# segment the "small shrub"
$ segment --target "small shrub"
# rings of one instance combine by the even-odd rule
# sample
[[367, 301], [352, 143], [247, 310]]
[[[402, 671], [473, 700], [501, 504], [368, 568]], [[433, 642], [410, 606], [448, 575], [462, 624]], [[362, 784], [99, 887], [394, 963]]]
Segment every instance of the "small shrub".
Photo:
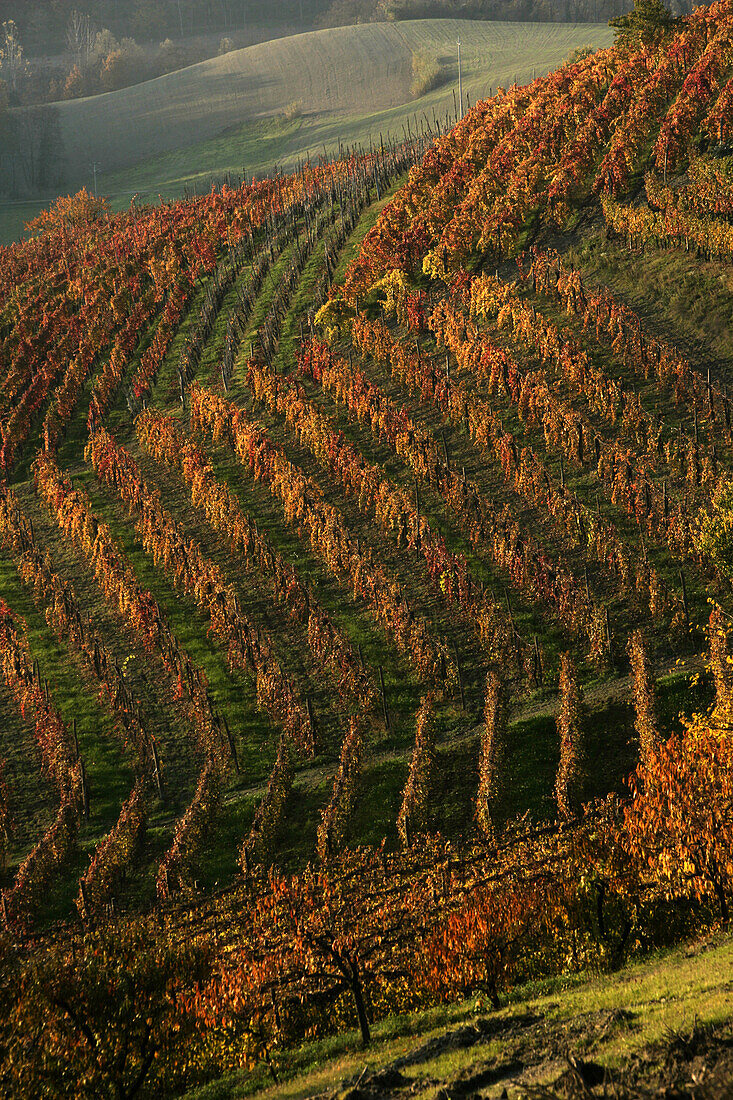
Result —
[[596, 52], [597, 48], [590, 44], [585, 44], [572, 51], [565, 59], [562, 63], [563, 67], [575, 64], [591, 56]]
[[287, 121], [293, 121], [302, 117], [302, 101], [299, 100], [291, 102], [284, 107], [282, 113], [282, 117]]
[[413, 77], [410, 89], [412, 97], [418, 97], [424, 95], [435, 88], [441, 83], [443, 72], [437, 58], [424, 51], [418, 51], [412, 53], [412, 71]]

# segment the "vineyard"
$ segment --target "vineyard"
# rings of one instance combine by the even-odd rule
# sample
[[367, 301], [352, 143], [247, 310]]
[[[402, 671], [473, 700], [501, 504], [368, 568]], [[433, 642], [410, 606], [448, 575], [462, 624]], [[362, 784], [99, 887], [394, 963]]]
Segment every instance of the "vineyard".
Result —
[[[0, 948], [3, 974], [0, 1080], [7, 1094], [84, 1096], [170, 1094], [237, 1068], [277, 1081], [282, 1052], [301, 1041], [355, 1027], [365, 1045], [378, 1019], [482, 993], [493, 1008], [521, 982], [588, 968], [616, 968], [630, 957], [728, 919], [733, 901], [730, 610], [733, 504], [733, 349], [727, 337], [733, 306], [733, 1], [723, 0], [674, 24], [647, 25], [527, 86], [512, 86], [447, 121], [261, 181], [232, 183], [199, 198], [117, 213], [85, 191], [60, 201], [33, 223], [31, 239], [0, 250]], [[673, 280], [716, 286], [691, 340], [691, 314], [666, 312], [642, 278], [653, 263]]]

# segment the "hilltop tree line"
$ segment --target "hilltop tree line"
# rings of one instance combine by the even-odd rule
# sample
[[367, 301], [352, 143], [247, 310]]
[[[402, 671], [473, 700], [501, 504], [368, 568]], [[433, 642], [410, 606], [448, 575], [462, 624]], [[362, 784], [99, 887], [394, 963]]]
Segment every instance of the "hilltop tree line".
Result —
[[[73, 9], [65, 28], [61, 53], [48, 57], [31, 54], [33, 36], [27, 37], [22, 25], [24, 21], [4, 20], [0, 26], [0, 103], [11, 106], [22, 106], [76, 98], [115, 90], [153, 78], [205, 59], [217, 51], [209, 46], [165, 38], [160, 43], [141, 45], [130, 35], [117, 36], [108, 26], [99, 26], [88, 14]], [[218, 44], [218, 53], [235, 48], [232, 40], [223, 35]]]

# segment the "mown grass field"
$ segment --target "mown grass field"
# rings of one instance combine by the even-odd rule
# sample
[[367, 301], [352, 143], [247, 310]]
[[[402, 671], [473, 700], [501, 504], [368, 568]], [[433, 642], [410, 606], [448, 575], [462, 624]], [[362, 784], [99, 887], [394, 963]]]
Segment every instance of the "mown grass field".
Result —
[[[265, 176], [277, 165], [289, 171], [305, 158], [338, 152], [339, 145], [367, 147], [382, 135], [400, 138], [408, 121], [412, 128], [453, 114], [458, 88], [456, 41], [461, 38], [464, 95], [473, 103], [497, 87], [526, 81], [553, 69], [580, 46], [608, 46], [612, 34], [606, 25], [507, 23], [448, 20], [421, 20], [392, 24], [367, 24], [312, 32], [253, 46], [120, 91], [58, 105], [67, 190], [93, 186], [92, 163], [98, 162], [98, 188], [122, 210], [137, 193], [140, 202], [182, 196], [185, 189], [208, 190], [212, 177], [221, 180], [227, 173]], [[415, 100], [411, 95], [412, 53], [422, 51], [438, 59], [442, 73], [439, 87]], [[50, 197], [24, 208], [0, 202], [0, 243], [17, 239], [25, 222], [48, 203]], [[297, 104], [301, 117], [288, 121], [282, 113], [289, 104]]]

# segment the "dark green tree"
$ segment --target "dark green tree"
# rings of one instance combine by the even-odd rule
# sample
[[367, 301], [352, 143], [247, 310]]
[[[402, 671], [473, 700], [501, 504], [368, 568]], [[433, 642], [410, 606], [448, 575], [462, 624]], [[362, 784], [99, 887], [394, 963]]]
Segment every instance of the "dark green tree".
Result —
[[614, 28], [616, 45], [635, 49], [642, 45], [660, 43], [669, 37], [679, 22], [664, 5], [661, 0], [635, 0], [633, 10], [610, 20], [608, 25]]

